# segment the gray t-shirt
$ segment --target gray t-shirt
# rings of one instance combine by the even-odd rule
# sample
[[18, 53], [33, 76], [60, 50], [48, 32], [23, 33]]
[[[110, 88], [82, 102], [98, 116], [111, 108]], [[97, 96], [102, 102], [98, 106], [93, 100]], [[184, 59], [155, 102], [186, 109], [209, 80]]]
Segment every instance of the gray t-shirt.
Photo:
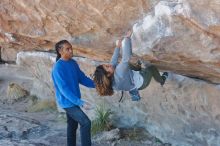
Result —
[[140, 71], [132, 71], [133, 73], [133, 79], [135, 86], [135, 88], [139, 89], [143, 84], [144, 83], [144, 79], [142, 75], [141, 76]]

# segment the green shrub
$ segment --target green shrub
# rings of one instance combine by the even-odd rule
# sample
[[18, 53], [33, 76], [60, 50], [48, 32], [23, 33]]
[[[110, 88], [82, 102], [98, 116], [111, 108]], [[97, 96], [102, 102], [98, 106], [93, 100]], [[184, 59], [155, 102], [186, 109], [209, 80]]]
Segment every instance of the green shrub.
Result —
[[92, 122], [92, 135], [94, 135], [98, 133], [99, 132], [103, 131], [110, 130], [112, 125], [111, 126], [110, 119], [110, 115], [113, 113], [109, 110], [111, 109], [107, 109], [103, 106], [105, 105], [100, 105], [102, 106], [97, 107], [95, 111], [96, 113], [96, 117]]

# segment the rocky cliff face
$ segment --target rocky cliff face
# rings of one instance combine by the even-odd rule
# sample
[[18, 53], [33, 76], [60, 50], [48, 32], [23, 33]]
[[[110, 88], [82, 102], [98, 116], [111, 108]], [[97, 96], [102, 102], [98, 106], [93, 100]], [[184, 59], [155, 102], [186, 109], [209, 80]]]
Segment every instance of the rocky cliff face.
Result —
[[17, 1], [9, 0], [2, 0], [0, 3], [0, 11], [1, 15], [0, 20], [0, 42], [2, 59], [7, 60], [15, 60], [17, 52], [24, 50], [35, 50], [48, 51], [53, 50], [53, 44], [62, 39], [67, 39], [74, 44], [75, 54], [98, 60], [107, 60], [110, 58], [116, 38], [123, 35], [129, 28], [134, 27], [133, 41], [134, 53], [145, 59], [150, 61], [162, 69], [172, 71], [181, 74], [204, 79], [216, 83], [220, 83], [220, 72], [219, 67], [220, 55], [219, 51], [220, 41], [220, 19], [218, 16], [220, 12], [219, 8], [220, 4], [219, 0], [206, 1], [204, 0], [173, 0], [169, 1], [145, 0], [129, 0], [125, 1], [121, 0], [117, 1], [97, 0], [92, 1], [86, 0], [63, 1], [35, 0], [31, 1], [21, 0]]
[[[170, 73], [167, 81], [163, 87], [152, 79], [151, 84], [144, 90], [140, 92], [142, 99], [138, 102], [131, 101], [129, 94], [125, 93], [123, 100], [119, 103], [121, 92], [115, 92], [114, 96], [102, 97], [98, 96], [94, 89], [85, 88], [83, 85], [81, 88], [82, 98], [86, 99], [96, 106], [103, 105], [103, 104], [113, 112], [112, 119], [113, 124], [119, 127], [145, 127], [149, 132], [165, 142], [170, 143], [175, 146], [218, 146], [220, 142], [220, 109], [219, 107], [220, 101], [219, 97], [220, 89], [219, 85], [215, 85], [196, 79], [186, 77], [172, 73]], [[50, 78], [50, 70], [55, 59], [54, 54], [44, 53], [29, 53], [27, 52], [19, 54], [17, 62], [36, 77], [33, 81], [33, 85], [31, 88], [32, 93], [43, 99], [48, 98], [54, 99], [54, 94], [51, 80], [47, 80]], [[95, 66], [104, 62], [97, 62], [89, 59], [78, 57], [73, 57], [79, 63], [80, 67], [88, 76], [93, 73]], [[95, 116], [95, 110], [86, 111], [92, 120]], [[33, 68], [30, 64], [34, 64], [38, 67]], [[35, 58], [41, 58], [40, 61]]]
[[182, 0], [180, 1], [160, 1], [151, 12], [146, 15], [142, 20], [134, 25], [134, 36], [133, 38], [134, 52], [147, 60], [150, 60], [162, 68], [167, 70], [171, 70], [180, 74], [201, 78], [216, 83], [220, 83], [220, 74], [219, 70], [220, 56], [220, 29], [220, 20], [217, 16], [220, 12], [219, 6], [220, 0], [215, 0], [211, 2], [198, 0], [193, 1]]
[[[87, 0], [66, 0], [62, 1], [36, 0], [31, 1], [21, 0], [17, 1], [9, 0], [0, 0], [0, 41], [1, 59], [8, 61], [15, 61], [17, 56], [20, 61], [20, 65], [26, 66], [36, 77], [35, 84], [32, 89], [42, 98], [54, 96], [50, 80], [44, 80], [49, 78], [51, 66], [54, 62], [49, 53], [45, 57], [44, 53], [35, 53], [34, 51], [52, 51], [54, 43], [62, 39], [68, 39], [73, 45], [75, 55], [90, 58], [90, 60], [82, 58], [77, 58], [82, 68], [88, 75], [92, 73], [93, 69], [100, 62], [93, 62], [91, 60], [108, 61], [114, 48], [114, 41], [125, 33], [129, 28], [133, 27], [134, 32], [132, 37], [133, 53], [139, 56], [139, 57], [156, 65], [161, 69], [176, 73], [171, 75], [166, 85], [162, 88], [153, 81], [151, 85], [141, 93], [142, 99], [140, 103], [131, 102], [127, 95], [123, 103], [116, 102], [121, 95], [117, 92], [114, 97], [108, 97], [104, 98], [104, 102], [116, 113], [115, 123], [121, 126], [143, 126], [162, 140], [180, 146], [202, 145], [203, 146], [211, 145], [218, 146], [220, 142], [219, 103], [219, 85], [213, 85], [220, 83], [220, 20], [219, 16], [220, 12], [220, 0], [214, 0], [210, 1], [202, 0], [125, 0], [113, 1], [103, 0], [95, 0], [91, 1]], [[103, 102], [103, 98], [97, 96], [97, 94], [93, 91], [82, 88], [82, 92], [83, 96], [97, 103]], [[17, 53], [21, 51], [27, 51], [32, 49], [33, 53]], [[195, 78], [197, 79], [193, 79], [175, 74], [179, 74]], [[32, 67], [32, 63], [36, 65]]]
[[[16, 55], [8, 52], [12, 51], [16, 52], [19, 50], [51, 50], [53, 43], [63, 39], [67, 39], [73, 43], [80, 46], [94, 48], [92, 51], [97, 52], [101, 52], [108, 53], [113, 45], [113, 40], [117, 37], [121, 36], [125, 30], [131, 27], [135, 20], [142, 16], [150, 7], [150, 1], [134, 0], [129, 0], [125, 1], [121, 0], [117, 1], [99, 0], [92, 1], [88, 0], [73, 0], [75, 1], [66, 0], [62, 1], [58, 0], [53, 1], [47, 0], [37, 0], [29, 1], [23, 0], [19, 1], [7, 0], [2, 0], [0, 3], [0, 14], [1, 12], [0, 23], [0, 40], [3, 54], [3, 59], [8, 60], [15, 60]], [[85, 48], [83, 54], [90, 54], [90, 52], [86, 52]], [[106, 58], [103, 54], [102, 59]]]

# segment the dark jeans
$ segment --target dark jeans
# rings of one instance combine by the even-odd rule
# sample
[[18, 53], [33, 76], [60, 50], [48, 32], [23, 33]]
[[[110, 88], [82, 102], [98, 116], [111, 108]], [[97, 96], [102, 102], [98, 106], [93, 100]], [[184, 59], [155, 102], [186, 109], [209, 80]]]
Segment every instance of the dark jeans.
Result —
[[78, 126], [78, 122], [80, 125], [80, 129], [81, 145], [84, 146], [91, 146], [91, 122], [90, 120], [84, 112], [77, 106], [73, 106], [75, 107], [67, 108], [63, 109], [66, 111], [67, 119], [67, 146], [76, 146], [76, 133]]
[[[162, 85], [165, 83], [166, 77], [161, 76], [158, 69], [153, 65], [149, 64], [145, 64], [145, 68], [141, 68], [141, 61], [139, 60], [135, 63], [133, 63], [129, 62], [129, 66], [131, 70], [140, 71], [140, 73], [143, 77], [144, 80], [143, 85], [137, 90], [141, 90], [147, 87], [149, 84], [152, 78], [152, 77], [158, 82]], [[137, 96], [135, 89], [131, 94], [133, 93], [133, 95], [136, 94]]]
[[162, 84], [165, 82], [165, 81], [160, 74], [158, 70], [155, 66], [152, 65], [146, 68], [142, 69], [141, 68], [140, 74], [143, 76], [144, 80], [143, 85], [138, 89], [141, 90], [147, 87], [149, 84], [152, 78], [152, 77], [158, 82]]

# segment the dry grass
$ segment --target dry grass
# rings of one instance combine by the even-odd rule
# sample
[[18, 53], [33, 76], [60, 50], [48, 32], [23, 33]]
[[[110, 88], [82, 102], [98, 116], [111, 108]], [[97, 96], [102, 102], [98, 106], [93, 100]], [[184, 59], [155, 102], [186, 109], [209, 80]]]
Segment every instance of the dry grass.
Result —
[[7, 102], [12, 103], [13, 103], [20, 100], [20, 99], [24, 98], [24, 97], [29, 95], [28, 91], [24, 89], [24, 88], [19, 85], [15, 83], [10, 83], [7, 89]]
[[33, 105], [28, 108], [28, 112], [33, 112], [48, 111], [56, 111], [57, 109], [56, 103], [54, 99], [38, 99]]

